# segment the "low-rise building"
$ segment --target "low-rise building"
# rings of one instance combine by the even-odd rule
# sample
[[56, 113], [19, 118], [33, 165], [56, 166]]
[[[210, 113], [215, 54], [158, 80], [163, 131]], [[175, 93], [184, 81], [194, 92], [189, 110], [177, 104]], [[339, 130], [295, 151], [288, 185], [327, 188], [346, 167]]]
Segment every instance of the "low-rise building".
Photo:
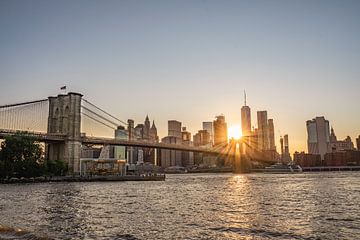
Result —
[[313, 167], [320, 166], [322, 165], [321, 156], [320, 154], [314, 154], [302, 152], [301, 153], [297, 152], [296, 152], [294, 154], [294, 163], [299, 165], [302, 167]]

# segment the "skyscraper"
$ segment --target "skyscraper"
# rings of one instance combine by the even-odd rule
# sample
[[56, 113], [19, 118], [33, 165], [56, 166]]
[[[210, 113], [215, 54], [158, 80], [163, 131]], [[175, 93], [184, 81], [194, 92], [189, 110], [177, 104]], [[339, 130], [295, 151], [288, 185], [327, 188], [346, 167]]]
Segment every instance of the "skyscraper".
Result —
[[[126, 158], [126, 147], [124, 146], [115, 146], [114, 149], [114, 157], [117, 159], [125, 160]], [[115, 131], [115, 139], [119, 139], [126, 140], [128, 139], [128, 133], [124, 126], [118, 126], [118, 127]]]
[[[168, 123], [168, 136], [164, 137], [161, 141], [162, 143], [173, 144], [181, 144], [183, 143], [182, 138], [182, 126], [181, 128], [182, 123], [178, 121], [174, 120], [169, 120]], [[182, 151], [161, 149], [161, 166], [163, 167], [176, 166], [182, 166]]]
[[154, 120], [150, 129], [149, 136], [151, 141], [158, 142], [159, 140], [159, 138], [157, 134], [157, 129], [155, 125], [155, 121]]
[[326, 121], [324, 117], [317, 117], [315, 118], [306, 122], [307, 127], [308, 139], [307, 144], [308, 142], [308, 152], [312, 154], [319, 154], [321, 155], [321, 159], [324, 159], [324, 155], [328, 152], [330, 152], [330, 133], [329, 122], [327, 119]]
[[284, 137], [284, 153], [285, 157], [290, 157], [289, 147], [289, 143], [288, 134], [285, 134]]
[[133, 139], [134, 135], [134, 120], [130, 119], [128, 119], [128, 129], [127, 127], [128, 131], [128, 139], [131, 140]]
[[283, 157], [284, 153], [284, 140], [282, 136], [280, 137], [280, 141], [281, 155], [281, 159]]
[[194, 146], [204, 146], [209, 145], [210, 141], [210, 136], [207, 130], [199, 130], [198, 133], [197, 133], [193, 136], [193, 140]]
[[241, 109], [241, 122], [242, 132], [242, 136], [247, 137], [249, 137], [251, 134], [251, 110], [249, 106], [247, 106], [246, 101], [246, 92], [244, 92], [244, 105]]
[[214, 145], [225, 144], [228, 142], [227, 124], [225, 121], [225, 116], [221, 115], [217, 116], [215, 121], [213, 122], [214, 130]]
[[213, 123], [214, 122], [203, 122], [202, 125], [203, 126], [203, 130], [206, 130], [208, 133], [210, 137], [210, 142], [213, 143], [214, 138]]
[[[135, 148], [130, 146], [130, 147], [127, 148], [127, 160], [128, 164], [135, 164], [136, 162], [136, 158], [134, 149]], [[134, 140], [134, 130], [135, 132], [134, 125], [134, 120], [130, 119], [128, 119], [128, 128], [127, 126], [128, 134], [128, 139], [130, 140]]]
[[144, 130], [143, 135], [144, 139], [148, 139], [146, 140], [150, 139], [150, 121], [148, 115], [147, 115], [145, 120], [144, 123]]
[[269, 149], [268, 150], [276, 151], [275, 140], [274, 130], [274, 126], [273, 119], [268, 119], [268, 139], [269, 147], [268, 145]]
[[269, 149], [268, 132], [268, 126], [267, 111], [259, 111], [257, 112], [258, 130], [258, 147], [260, 151], [268, 150]]
[[181, 139], [182, 137], [181, 128], [181, 124], [182, 126], [181, 122], [174, 120], [169, 120], [168, 123], [168, 136], [173, 136]]

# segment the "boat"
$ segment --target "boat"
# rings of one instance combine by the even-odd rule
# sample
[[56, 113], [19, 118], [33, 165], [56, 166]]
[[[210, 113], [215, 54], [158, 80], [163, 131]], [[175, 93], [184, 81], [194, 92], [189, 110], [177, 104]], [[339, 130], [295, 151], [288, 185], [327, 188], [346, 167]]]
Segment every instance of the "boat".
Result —
[[267, 173], [300, 173], [302, 172], [302, 168], [298, 165], [295, 164], [291, 162], [292, 163], [287, 164], [281, 163], [277, 163], [268, 167], [265, 167], [264, 172]]

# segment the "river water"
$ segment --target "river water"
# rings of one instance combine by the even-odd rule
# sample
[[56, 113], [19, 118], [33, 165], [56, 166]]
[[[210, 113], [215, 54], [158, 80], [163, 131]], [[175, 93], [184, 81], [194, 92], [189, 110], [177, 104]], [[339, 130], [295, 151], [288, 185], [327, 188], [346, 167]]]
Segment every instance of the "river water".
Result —
[[[168, 175], [165, 182], [130, 182], [52, 183], [0, 185], [0, 239], [37, 239], [37, 237], [46, 237], [52, 239], [360, 239], [360, 172], [330, 172], [326, 173], [282, 174], [253, 174], [245, 175], [223, 174], [202, 174]], [[6, 230], [4, 226], [24, 229], [28, 232]]]

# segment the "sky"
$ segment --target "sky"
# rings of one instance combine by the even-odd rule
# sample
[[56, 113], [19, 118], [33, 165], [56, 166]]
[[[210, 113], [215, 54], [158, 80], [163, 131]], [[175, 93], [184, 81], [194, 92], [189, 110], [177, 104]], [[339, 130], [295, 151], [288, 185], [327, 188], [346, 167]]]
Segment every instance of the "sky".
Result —
[[289, 134], [290, 150], [306, 151], [306, 121], [317, 116], [325, 116], [334, 128], [338, 138], [342, 139], [349, 135], [354, 139], [360, 134], [360, 110], [359, 103], [360, 81], [360, 1], [300, 0], [199, 1], [171, 1], [110, 1], [65, 1], [35, 1], [1, 0], [0, 5], [0, 105], [44, 98], [60, 93], [60, 87], [66, 85], [68, 90], [82, 93], [86, 99], [124, 120], [130, 118], [142, 123], [147, 115], [156, 123], [160, 137], [167, 135], [167, 119], [177, 119], [193, 133], [200, 129], [203, 121], [212, 121], [216, 115], [224, 114], [229, 126], [241, 124], [240, 110], [243, 103], [243, 92], [245, 88], [248, 98], [247, 102], [252, 111], [252, 123], [256, 126], [256, 111], [267, 110], [269, 119], [273, 117], [278, 149], [280, 135]]

